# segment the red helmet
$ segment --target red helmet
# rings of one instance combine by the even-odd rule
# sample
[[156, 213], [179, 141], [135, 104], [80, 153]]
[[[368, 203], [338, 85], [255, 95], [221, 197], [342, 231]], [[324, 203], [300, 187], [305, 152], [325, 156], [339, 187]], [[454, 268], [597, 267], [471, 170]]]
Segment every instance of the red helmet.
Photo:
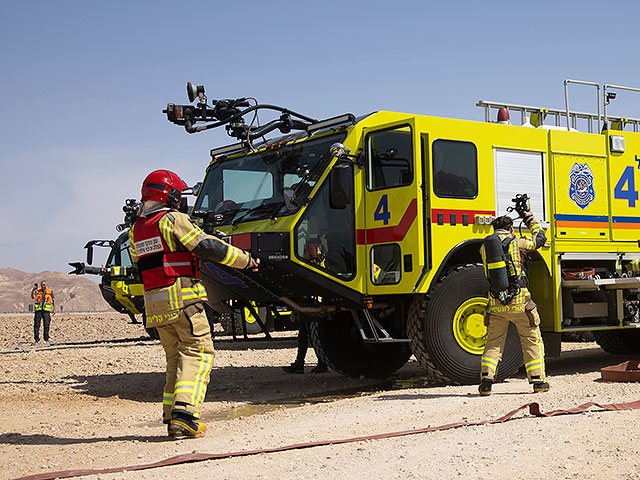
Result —
[[157, 170], [150, 173], [144, 180], [141, 191], [143, 201], [148, 200], [152, 200], [160, 202], [170, 207], [176, 207], [180, 204], [182, 196], [181, 194], [187, 187], [183, 180], [175, 173], [167, 170]]

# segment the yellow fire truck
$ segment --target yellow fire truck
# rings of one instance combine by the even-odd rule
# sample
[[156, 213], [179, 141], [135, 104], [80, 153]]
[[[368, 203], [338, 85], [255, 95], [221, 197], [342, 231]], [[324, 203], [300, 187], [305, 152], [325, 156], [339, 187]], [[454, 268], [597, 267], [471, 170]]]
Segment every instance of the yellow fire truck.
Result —
[[[263, 262], [258, 272], [238, 271], [207, 262], [201, 267], [212, 308], [222, 311], [239, 302], [287, 306], [311, 320], [311, 336], [317, 352], [333, 370], [352, 376], [385, 376], [402, 367], [413, 353], [434, 381], [468, 384], [479, 382], [480, 358], [487, 333], [482, 321], [488, 290], [479, 252], [483, 238], [491, 233], [491, 219], [506, 213], [517, 193], [528, 193], [532, 209], [547, 231], [548, 243], [529, 258], [528, 284], [540, 311], [547, 355], [560, 355], [561, 333], [592, 331], [601, 347], [608, 352], [640, 352], [640, 270], [640, 207], [636, 182], [640, 183], [640, 119], [608, 117], [606, 108], [617, 90], [640, 91], [634, 88], [566, 80], [564, 111], [480, 100], [477, 105], [485, 109], [485, 122], [381, 111], [358, 117], [350, 114], [319, 120], [273, 105], [260, 104], [253, 99], [207, 100], [203, 86], [186, 85], [191, 105], [167, 104], [167, 118], [192, 133], [222, 126], [239, 142], [215, 149], [192, 213], [208, 231], [224, 231], [232, 244], [249, 251]], [[589, 84], [597, 89], [598, 114], [570, 111], [568, 94], [571, 83]], [[523, 363], [516, 332], [510, 331], [498, 378], [514, 374]], [[490, 121], [493, 112], [521, 114], [522, 126]], [[257, 111], [274, 110], [280, 116], [262, 126], [255, 122]], [[264, 137], [276, 129], [285, 135], [271, 141]]]

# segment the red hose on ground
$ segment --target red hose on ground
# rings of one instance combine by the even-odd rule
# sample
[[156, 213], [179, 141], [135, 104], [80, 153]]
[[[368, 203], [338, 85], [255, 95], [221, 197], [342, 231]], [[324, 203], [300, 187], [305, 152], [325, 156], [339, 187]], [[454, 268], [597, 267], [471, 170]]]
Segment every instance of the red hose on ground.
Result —
[[206, 460], [245, 456], [322, 446], [396, 437], [451, 429], [459, 427], [501, 423], [512, 419], [518, 413], [528, 408], [530, 414], [539, 417], [549, 417], [559, 415], [581, 413], [592, 407], [598, 407], [605, 411], [635, 410], [640, 409], [640, 400], [632, 402], [613, 404], [599, 404], [592, 401], [570, 409], [560, 409], [547, 412], [542, 412], [537, 402], [528, 403], [512, 411], [497, 419], [473, 422], [461, 422], [432, 427], [394, 432], [336, 440], [332, 440], [303, 443], [265, 449], [214, 454], [197, 453], [178, 455], [155, 463], [100, 469], [70, 470], [44, 473], [22, 477], [15, 480], [49, 480], [89, 475], [103, 474], [148, 469]]

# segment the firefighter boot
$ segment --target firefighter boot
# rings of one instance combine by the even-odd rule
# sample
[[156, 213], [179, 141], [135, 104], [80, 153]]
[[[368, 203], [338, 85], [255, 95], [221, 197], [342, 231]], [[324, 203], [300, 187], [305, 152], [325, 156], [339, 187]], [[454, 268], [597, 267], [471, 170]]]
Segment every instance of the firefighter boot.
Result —
[[492, 385], [493, 382], [491, 380], [483, 379], [480, 384], [478, 390], [480, 394], [480, 395], [487, 396], [491, 395]]
[[533, 391], [534, 393], [545, 392], [550, 390], [550, 385], [548, 382], [544, 381], [542, 382], [534, 382], [533, 385]]
[[195, 438], [204, 436], [206, 431], [206, 426], [203, 422], [197, 421], [193, 415], [186, 411], [178, 410], [174, 410], [171, 415], [171, 419], [168, 428], [168, 434], [170, 437], [183, 438]]

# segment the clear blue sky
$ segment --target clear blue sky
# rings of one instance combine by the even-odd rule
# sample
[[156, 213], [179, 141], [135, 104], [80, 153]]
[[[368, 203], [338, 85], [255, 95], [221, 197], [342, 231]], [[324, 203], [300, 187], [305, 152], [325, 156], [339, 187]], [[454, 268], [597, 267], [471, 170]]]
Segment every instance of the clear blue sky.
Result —
[[[115, 237], [124, 198], [139, 197], [140, 182], [149, 171], [162, 167], [176, 171], [190, 184], [202, 179], [210, 148], [233, 142], [221, 131], [191, 135], [167, 122], [161, 111], [167, 102], [186, 103], [185, 81], [206, 85], [209, 98], [255, 97], [262, 102], [276, 104], [319, 118], [350, 112], [360, 114], [381, 109], [482, 120], [483, 112], [474, 105], [480, 99], [562, 108], [564, 104], [562, 81], [569, 78], [640, 87], [639, 35], [640, 1], [607, 3], [578, 0], [525, 2], [503, 1], [325, 1], [321, 2], [265, 1], [35, 1], [3, 2], [0, 18], [1, 99], [0, 144], [3, 231], [0, 235], [0, 266], [35, 272], [46, 270], [67, 271], [67, 262], [83, 259], [86, 240]], [[611, 113], [640, 118], [640, 99], [628, 94], [619, 112], [613, 104]], [[594, 93], [589, 90], [583, 95], [577, 88], [575, 108], [595, 112]]]

